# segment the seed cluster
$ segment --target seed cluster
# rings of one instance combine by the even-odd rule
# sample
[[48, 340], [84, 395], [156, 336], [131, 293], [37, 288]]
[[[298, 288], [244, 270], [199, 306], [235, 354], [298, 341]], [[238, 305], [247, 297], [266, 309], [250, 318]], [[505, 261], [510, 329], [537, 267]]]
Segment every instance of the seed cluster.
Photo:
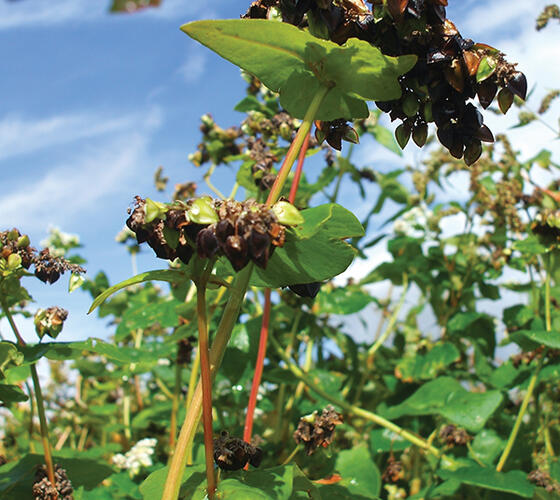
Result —
[[527, 477], [529, 481], [533, 483], [539, 487], [545, 488], [547, 492], [552, 493], [560, 493], [560, 483], [551, 477], [550, 472], [547, 470], [538, 468], [534, 470], [529, 473]]
[[[146, 200], [136, 196], [136, 205], [125, 224], [135, 233], [139, 243], [147, 242], [159, 258], [171, 260], [178, 258], [187, 265], [195, 251], [200, 258], [211, 258], [225, 255], [235, 270], [239, 271], [251, 261], [264, 269], [276, 246], [283, 246], [285, 237], [285, 226], [279, 223], [277, 217], [271, 209], [252, 200], [241, 202], [230, 200], [211, 200], [205, 204], [217, 221], [212, 223], [196, 223], [189, 216], [189, 211], [195, 208], [197, 200], [189, 200], [180, 208], [169, 208], [163, 218], [156, 218], [146, 223]], [[171, 238], [166, 230], [171, 231], [175, 238], [174, 242], [167, 241]]]
[[404, 471], [402, 462], [398, 461], [392, 456], [390, 456], [387, 462], [386, 468], [382, 475], [382, 481], [385, 483], [396, 483], [404, 477]]
[[308, 456], [312, 454], [320, 447], [327, 447], [333, 441], [335, 427], [343, 422], [342, 415], [335, 411], [333, 405], [329, 405], [323, 409], [321, 415], [314, 414], [309, 417], [304, 417], [299, 420], [298, 427], [292, 436], [297, 444], [303, 443]]
[[257, 0], [251, 4], [245, 18], [268, 18], [274, 12], [280, 11], [283, 21], [301, 27], [312, 26], [339, 45], [353, 37], [365, 40], [377, 47], [386, 55], [395, 56], [414, 54], [418, 56], [417, 65], [399, 79], [403, 93], [399, 100], [376, 103], [379, 109], [390, 114], [391, 119], [402, 121], [395, 133], [402, 148], [411, 137], [418, 146], [424, 146], [428, 133], [427, 123], [434, 122], [440, 142], [455, 158], [463, 158], [469, 166], [478, 159], [482, 151], [481, 142], [493, 142], [493, 134], [483, 123], [482, 115], [469, 100], [477, 96], [481, 107], [488, 108], [501, 87], [498, 97], [499, 108], [505, 113], [512, 103], [515, 95], [524, 99], [528, 90], [525, 76], [506, 61], [503, 54], [492, 47], [463, 38], [453, 23], [445, 17], [447, 0], [370, 0], [372, 7], [371, 11], [362, 0], [335, 2], [331, 0], [303, 1], [295, 3], [269, 0]]
[[32, 492], [34, 500], [50, 500], [58, 495], [58, 500], [73, 500], [73, 488], [70, 481], [67, 476], [66, 470], [59, 465], [55, 463], [55, 474], [56, 490], [52, 485], [48, 479], [47, 474], [47, 469], [45, 465], [43, 465], [37, 469], [33, 486]]
[[233, 437], [226, 431], [222, 431], [219, 438], [214, 439], [213, 443], [214, 447], [214, 459], [216, 464], [220, 469], [232, 471], [242, 469], [248, 463], [254, 467], [258, 467], [262, 460], [263, 453], [261, 448], [253, 446], [242, 439]]
[[444, 442], [445, 442], [448, 447], [461, 446], [466, 445], [473, 438], [463, 429], [450, 424], [445, 426], [440, 430], [439, 435], [439, 439]]
[[48, 248], [44, 248], [39, 252], [34, 248], [30, 246], [29, 236], [22, 235], [18, 229], [14, 228], [13, 230], [0, 232], [0, 260], [9, 265], [10, 261], [14, 261], [14, 255], [19, 260], [21, 265], [24, 269], [29, 269], [33, 264], [35, 268], [34, 275], [45, 283], [55, 283], [65, 271], [70, 271], [74, 273], [83, 273], [86, 271], [81, 266], [71, 263], [63, 258], [51, 255]]

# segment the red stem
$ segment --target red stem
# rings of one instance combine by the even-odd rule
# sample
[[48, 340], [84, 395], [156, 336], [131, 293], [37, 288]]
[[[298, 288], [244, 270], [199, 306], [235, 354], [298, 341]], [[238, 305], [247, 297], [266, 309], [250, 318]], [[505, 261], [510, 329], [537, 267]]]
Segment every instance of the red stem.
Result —
[[260, 385], [266, 353], [267, 341], [268, 335], [271, 304], [271, 290], [267, 287], [264, 292], [265, 296], [263, 316], [262, 320], [257, 358], [248, 406], [243, 438], [246, 442], [250, 443], [252, 435], [252, 431], [254, 418], [254, 412], [256, 407], [258, 391]]
[[[258, 391], [260, 386], [266, 353], [268, 335], [270, 318], [271, 300], [271, 290], [266, 287], [265, 292], [264, 308], [261, 326], [259, 345], [255, 369], [247, 411], [243, 438], [247, 443], [251, 442], [252, 433], [254, 418], [254, 412], [256, 407]], [[310, 133], [308, 133], [305, 138], [298, 156], [298, 161], [289, 196], [289, 201], [293, 204], [297, 192], [309, 143]], [[244, 468], [248, 470], [248, 463]]]
[[309, 132], [306, 136], [301, 149], [298, 157], [298, 161], [296, 169], [292, 183], [289, 195], [289, 202], [294, 203], [298, 188], [302, 172], [307, 150], [309, 144], [310, 134]]

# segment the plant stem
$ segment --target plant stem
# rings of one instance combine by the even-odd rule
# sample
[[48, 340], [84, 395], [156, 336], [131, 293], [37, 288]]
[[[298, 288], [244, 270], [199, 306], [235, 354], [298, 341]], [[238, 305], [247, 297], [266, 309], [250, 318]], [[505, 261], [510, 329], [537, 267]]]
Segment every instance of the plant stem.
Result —
[[[201, 350], [197, 349], [194, 361], [191, 370], [187, 395], [186, 401], [186, 405], [187, 413], [190, 408], [197, 385], [197, 375], [199, 371], [200, 361], [200, 351]], [[187, 465], [192, 465], [193, 461], [193, 443], [192, 439], [187, 448]]]
[[310, 130], [305, 137], [303, 144], [299, 153], [296, 169], [290, 190], [289, 197], [288, 199], [290, 203], [294, 203], [302, 173], [307, 150], [308, 148], [310, 136]]
[[282, 463], [282, 465], [286, 465], [290, 463], [300, 450], [301, 449], [301, 445], [299, 443], [294, 449]]
[[220, 190], [216, 188], [210, 180], [211, 177], [217, 165], [213, 164], [212, 164], [206, 173], [203, 177], [207, 185], [220, 199], [225, 200], [226, 198], [220, 191]]
[[175, 364], [175, 377], [173, 395], [171, 416], [170, 417], [170, 422], [169, 445], [171, 454], [175, 444], [176, 435], [177, 427], [177, 416], [179, 405], [182, 375], [182, 365], [176, 361]]
[[[161, 500], [177, 500], [184, 470], [186, 465], [187, 450], [194, 437], [202, 409], [202, 389], [200, 381], [196, 387], [178, 438], [176, 448], [169, 466], [169, 470]], [[210, 353], [210, 365], [212, 378], [214, 377], [221, 362], [232, 331], [237, 319], [254, 265], [250, 263], [237, 274], [230, 289], [230, 295], [218, 327]]]
[[258, 351], [256, 363], [246, 417], [243, 438], [247, 443], [251, 443], [254, 416], [254, 412], [256, 407], [258, 391], [261, 381], [266, 353], [267, 342], [269, 327], [271, 304], [271, 292], [270, 288], [266, 288], [264, 292], [264, 307], [260, 335]]
[[208, 263], [200, 279], [195, 281], [197, 289], [197, 314], [199, 343], [201, 380], [202, 386], [204, 439], [206, 466], [207, 488], [208, 497], [212, 500], [214, 497], [216, 486], [214, 471], [213, 446], [212, 413], [212, 387], [209, 354], [208, 327], [207, 321], [206, 298], [206, 285], [215, 260], [211, 259]]
[[[44, 406], [44, 401], [37, 371], [36, 364], [34, 363], [30, 365], [31, 376], [33, 382], [35, 398], [37, 405], [37, 411], [39, 418], [41, 435], [48, 478], [55, 491], [54, 498], [57, 499], [58, 495], [56, 492], [56, 483], [55, 479], [51, 448], [49, 440], [48, 429]], [[0, 304], [15, 336], [19, 345], [23, 348], [26, 344], [21, 336], [12, 316], [3, 299]]]
[[404, 302], [408, 286], [408, 278], [406, 273], [403, 273], [403, 290], [399, 302], [392, 315], [387, 326], [385, 331], [377, 340], [371, 347], [368, 351], [367, 359], [366, 363], [368, 368], [372, 367], [375, 355], [378, 350], [388, 338], [392, 332], [397, 319]]
[[[539, 374], [543, 364], [545, 353], [543, 352], [537, 362], [537, 365], [530, 379], [526, 394], [522, 402], [508, 441], [496, 467], [496, 471], [501, 472], [512, 449], [519, 431], [522, 421], [527, 409], [538, 379]], [[551, 306], [550, 297], [550, 271], [547, 269], [545, 280], [545, 317], [546, 331], [551, 332], [551, 323], [550, 310]]]
[[324, 98], [330, 89], [327, 87], [320, 87], [319, 91], [314, 96], [307, 110], [302, 123], [298, 131], [294, 140], [290, 146], [283, 163], [269, 194], [266, 203], [269, 206], [274, 204], [279, 198], [284, 185], [294, 162], [310, 130], [318, 110]]
[[290, 358], [286, 356], [281, 347], [271, 335], [270, 340], [278, 354], [286, 364], [288, 369], [298, 378], [304, 382], [308, 387], [323, 398], [353, 414], [361, 417], [383, 427], [388, 429], [398, 435], [419, 447], [424, 449], [430, 453], [437, 457], [443, 456], [440, 450], [431, 445], [424, 439], [404, 429], [390, 421], [374, 413], [358, 407], [333, 396], [323, 389], [307, 374], [302, 371]]

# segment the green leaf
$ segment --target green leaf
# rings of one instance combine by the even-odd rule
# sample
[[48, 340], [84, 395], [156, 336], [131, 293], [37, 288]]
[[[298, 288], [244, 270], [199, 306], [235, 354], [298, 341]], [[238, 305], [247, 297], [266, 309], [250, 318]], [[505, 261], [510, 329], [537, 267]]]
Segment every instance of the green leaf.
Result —
[[370, 449], [374, 455], [385, 452], [394, 451], [401, 451], [411, 446], [410, 442], [393, 432], [387, 429], [373, 429], [370, 434]]
[[555, 349], [560, 349], [560, 333], [556, 331], [534, 330], [520, 330], [512, 333], [508, 338], [508, 340], [516, 343], [524, 350], [533, 350], [542, 345]]
[[4, 341], [0, 341], [0, 380], [5, 379], [5, 370], [9, 365], [13, 365], [18, 366], [23, 362], [24, 358], [23, 354], [19, 351], [17, 346], [10, 342]]
[[447, 470], [439, 470], [438, 475], [443, 479], [454, 479], [466, 484], [491, 490], [515, 494], [525, 498], [532, 498], [535, 487], [527, 479], [525, 472], [518, 470], [511, 471], [504, 473], [498, 472], [491, 468], [485, 468], [478, 466], [461, 467], [455, 471]]
[[423, 385], [410, 397], [398, 405], [386, 409], [382, 412], [385, 417], [390, 419], [399, 418], [406, 415], [429, 415], [438, 414], [452, 422], [473, 432], [478, 432], [484, 427], [485, 423], [498, 407], [503, 399], [500, 391], [488, 391], [484, 393], [472, 393], [463, 388], [460, 382], [450, 377], [441, 377]]
[[228, 477], [219, 482], [218, 489], [218, 495], [222, 494], [223, 498], [234, 500], [281, 500], [290, 498], [293, 489], [294, 473], [294, 465], [285, 465], [269, 469], [261, 470], [240, 471], [228, 474]]
[[353, 448], [349, 450], [343, 450], [338, 455], [335, 464], [335, 468], [342, 477], [342, 479], [338, 484], [347, 488], [352, 494], [361, 495], [362, 497], [376, 499], [379, 494], [381, 486], [381, 476], [379, 470], [372, 460], [371, 456], [366, 446], [362, 445]]
[[122, 316], [116, 332], [116, 341], [121, 340], [132, 331], [141, 328], [143, 329], [156, 324], [163, 328], [172, 327], [178, 325], [178, 315], [176, 311], [177, 306], [183, 304], [176, 300], [158, 300], [154, 302], [137, 304], [127, 309]]
[[484, 429], [476, 435], [472, 443], [469, 451], [469, 455], [491, 467], [495, 460], [502, 452], [505, 446], [505, 441], [499, 437], [495, 431], [491, 429]]
[[535, 255], [542, 254], [546, 252], [547, 248], [538, 242], [537, 236], [531, 235], [523, 240], [517, 241], [513, 243], [512, 248], [519, 251], [523, 253]]
[[430, 380], [436, 377], [438, 373], [452, 363], [460, 359], [460, 352], [452, 343], [446, 342], [439, 342], [434, 345], [432, 349], [425, 354], [411, 353], [411, 355], [403, 357], [396, 367], [394, 373], [405, 382], [410, 382], [420, 380]]
[[15, 402], [19, 402], [26, 401], [29, 397], [16, 385], [4, 384], [0, 384], [0, 400], [3, 404], [8, 405]]
[[393, 134], [390, 130], [383, 126], [377, 124], [370, 130], [377, 142], [389, 150], [400, 156], [403, 156], [403, 153]]
[[190, 279], [189, 275], [182, 271], [167, 269], [169, 270], [157, 270], [145, 272], [123, 281], [105, 290], [95, 298], [88, 312], [88, 315], [112, 295], [121, 289], [147, 281], [165, 281], [171, 283], [181, 283]]
[[343, 315], [352, 314], [360, 311], [374, 300], [368, 293], [354, 287], [344, 287], [333, 289], [323, 289], [317, 298], [317, 302], [320, 313], [331, 314], [338, 314]]
[[[332, 42], [316, 38], [309, 33], [287, 23], [256, 19], [240, 20], [198, 21], [183, 25], [181, 29], [190, 36], [231, 62], [251, 73], [273, 91], [280, 92], [282, 105], [296, 117], [302, 118], [301, 105], [293, 103], [283, 95], [285, 88], [295, 97], [296, 82], [300, 83], [299, 92], [307, 94], [320, 86], [335, 87], [340, 94], [324, 102], [315, 118], [328, 121], [337, 108], [333, 105], [333, 101], [340, 104], [342, 93], [352, 98], [376, 100], [391, 100], [400, 98], [401, 90], [397, 78], [413, 68], [417, 57], [409, 55], [396, 58], [383, 55], [377, 48], [362, 40], [350, 39], [342, 47]], [[300, 73], [291, 83], [287, 85], [294, 72]], [[354, 117], [340, 113], [338, 117]], [[303, 78], [307, 85], [300, 86]], [[314, 87], [310, 92], [308, 86]]]
[[[183, 475], [179, 497], [191, 499], [203, 499], [206, 494], [205, 488], [206, 484], [205, 465], [193, 465], [185, 468]], [[161, 499], [168, 471], [168, 467], [164, 467], [153, 472], [142, 482], [139, 488], [144, 500], [148, 500]]]
[[[321, 84], [310, 71], [299, 71], [294, 71], [284, 85], [280, 94], [280, 104], [293, 116], [297, 118], [303, 119], [311, 101], [321, 87]], [[318, 120], [330, 121], [340, 118], [366, 118], [369, 114], [368, 107], [364, 101], [346, 94], [336, 87], [333, 87], [328, 93], [323, 100], [320, 108], [315, 117]]]
[[364, 234], [361, 224], [353, 214], [339, 205], [335, 204], [327, 204], [308, 209], [301, 212], [305, 222], [299, 226], [287, 231], [286, 241], [282, 248], [277, 248], [268, 263], [266, 269], [256, 268], [253, 274], [251, 283], [257, 286], [267, 286], [273, 288], [283, 287], [292, 284], [317, 282], [330, 279], [344, 271], [351, 263], [356, 253], [355, 249], [343, 240], [347, 238], [358, 237]]
[[[36, 468], [39, 465], [44, 463], [44, 456], [36, 454], [29, 454], [16, 461], [12, 462], [0, 467], [0, 497], [8, 499], [23, 498], [29, 498], [29, 493], [32, 489]], [[113, 469], [107, 465], [90, 459], [66, 458], [55, 455], [52, 460], [66, 470], [74, 488], [78, 488], [82, 486], [87, 490], [92, 489], [107, 477], [113, 473]]]

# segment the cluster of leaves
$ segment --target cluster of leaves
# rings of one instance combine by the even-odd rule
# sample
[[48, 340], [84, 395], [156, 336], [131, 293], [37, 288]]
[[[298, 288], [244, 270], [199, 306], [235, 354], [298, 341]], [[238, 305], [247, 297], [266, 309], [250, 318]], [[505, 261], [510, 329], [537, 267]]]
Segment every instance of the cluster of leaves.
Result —
[[[296, 283], [327, 281], [344, 270], [357, 252], [364, 259], [377, 245], [386, 244], [388, 257], [358, 281], [325, 283], [315, 299], [301, 298], [282, 288], [275, 293], [271, 310], [270, 341], [261, 387], [253, 444], [240, 440], [263, 315], [259, 291], [247, 296], [213, 385], [216, 437], [214, 458], [223, 471], [218, 487], [220, 498], [465, 499], [481, 497], [559, 499], [560, 467], [556, 453], [560, 446], [559, 400], [560, 330], [558, 251], [558, 169], [548, 150], [524, 161], [505, 136], [497, 135], [495, 144], [483, 150], [477, 164], [469, 168], [445, 150], [432, 151], [420, 165], [387, 172], [356, 164], [351, 155], [332, 154], [311, 183], [304, 174], [295, 204], [302, 209], [296, 226], [287, 229], [285, 242], [251, 278], [251, 285], [277, 288]], [[169, 269], [144, 273], [112, 287], [104, 272], [83, 283], [101, 317], [109, 319], [110, 341], [46, 342], [26, 346], [0, 341], [0, 392], [5, 418], [1, 447], [0, 498], [23, 498], [46, 485], [40, 468], [42, 444], [34, 418], [35, 406], [25, 402], [30, 368], [41, 358], [49, 361], [51, 378], [44, 392], [56, 460], [72, 483], [75, 499], [160, 499], [189, 392], [189, 382], [197, 373], [191, 343], [197, 335], [192, 258], [186, 263], [173, 262]], [[327, 122], [342, 108], [360, 110], [364, 98], [375, 99], [338, 74], [348, 61], [345, 49], [363, 46], [356, 40], [344, 49], [301, 35], [301, 48], [292, 53], [289, 63], [299, 69], [296, 78], [278, 70], [266, 83], [281, 94], [254, 93], [255, 80], [243, 105], [249, 122], [262, 126], [242, 133], [260, 142], [264, 157], [280, 155], [281, 129], [267, 126], [285, 107], [301, 118], [301, 105], [293, 89], [305, 89], [313, 75], [322, 83], [333, 77], [337, 91], [319, 111]], [[190, 202], [193, 185], [188, 183], [188, 196], [174, 195], [174, 204], [144, 203], [135, 215], [143, 219], [133, 230], [152, 234], [160, 226], [162, 243], [171, 247], [184, 235], [191, 252], [200, 251], [197, 239], [176, 230], [189, 226], [218, 224], [216, 206], [202, 197]], [[250, 196], [260, 196], [258, 158], [238, 147], [232, 155], [230, 138], [212, 126], [202, 131], [212, 170], [219, 163], [239, 167], [237, 179]], [[217, 262], [207, 295], [209, 331], [217, 331], [226, 304], [229, 279], [236, 272], [225, 258]], [[181, 482], [180, 499], [206, 497], [203, 441], [198, 435]], [[398, 152], [375, 112], [355, 123], [356, 132]], [[3, 279], [17, 271], [18, 289], [4, 289], [3, 308], [26, 313], [29, 297], [18, 280], [26, 275], [20, 262]], [[423, 2], [387, 2], [380, 22], [406, 23]], [[361, 222], [336, 203], [342, 189], [357, 191], [367, 205]], [[314, 2], [297, 24], [318, 14], [351, 12], [360, 2], [348, 1], [336, 10], [327, 2]], [[383, 91], [399, 93], [396, 73], [409, 70], [414, 60], [389, 60], [391, 84]], [[462, 200], [450, 201], [445, 188], [467, 175], [471, 182]], [[40, 327], [57, 327], [60, 310], [37, 316]], [[532, 179], [536, 168], [545, 169], [555, 181], [543, 187]], [[173, 209], [181, 212], [185, 226], [167, 227]], [[157, 443], [137, 456], [133, 444], [146, 439]], [[384, 299], [371, 285], [382, 283], [390, 288]], [[283, 16], [301, 3], [280, 2]], [[252, 8], [269, 10], [276, 2], [257, 1]], [[442, 12], [437, 2], [425, 2], [427, 13]], [[327, 197], [331, 203], [305, 209], [313, 200]], [[382, 214], [385, 233], [373, 234]], [[295, 29], [278, 23], [278, 34], [287, 28], [298, 41]], [[518, 424], [522, 437], [507, 443]], [[450, 232], [444, 228], [459, 221], [463, 229]], [[61, 469], [57, 469], [64, 491], [69, 491]], [[291, 137], [298, 124], [290, 123], [285, 138]], [[256, 23], [250, 28], [253, 38], [261, 36]], [[232, 24], [222, 23], [218, 31], [227, 33]], [[514, 298], [501, 310], [505, 293]], [[368, 57], [382, 57], [374, 50], [367, 49]], [[150, 282], [169, 282], [169, 290]], [[524, 418], [515, 421], [525, 401]], [[160, 171], [155, 180], [165, 189]], [[534, 391], [534, 397], [524, 401], [527, 391]], [[195, 24], [190, 33], [209, 24]], [[255, 70], [263, 61], [254, 56]], [[210, 220], [196, 219], [202, 211]]]

